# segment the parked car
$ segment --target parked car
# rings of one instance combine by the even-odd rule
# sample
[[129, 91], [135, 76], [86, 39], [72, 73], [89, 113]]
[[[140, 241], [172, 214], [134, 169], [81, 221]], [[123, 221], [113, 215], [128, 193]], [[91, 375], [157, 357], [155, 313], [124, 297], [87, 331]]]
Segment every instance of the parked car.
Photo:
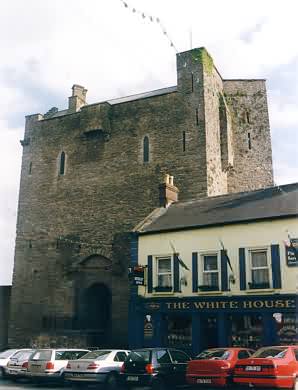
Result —
[[109, 389], [117, 389], [118, 375], [122, 366], [130, 351], [124, 350], [110, 350], [99, 350], [91, 351], [82, 357], [76, 360], [69, 361], [65, 371], [65, 379], [74, 383], [104, 383]]
[[187, 363], [191, 359], [185, 352], [170, 348], [145, 348], [143, 349], [133, 350], [128, 356], [121, 369], [120, 379], [120, 383], [127, 388], [138, 386], [149, 386], [155, 390], [160, 390], [164, 389], [168, 386], [172, 389], [173, 387], [186, 384], [185, 378]]
[[237, 384], [259, 387], [266, 387], [271, 389], [280, 388], [284, 388], [298, 390], [298, 345], [294, 346], [281, 346], [265, 347], [258, 350], [248, 359], [238, 361], [235, 366], [233, 376], [233, 381]]
[[30, 357], [28, 364], [28, 377], [34, 381], [43, 379], [52, 380], [64, 380], [64, 371], [67, 365], [69, 360], [77, 359], [81, 357], [86, 354], [90, 350], [80, 349], [65, 349], [39, 349], [34, 352]]
[[33, 349], [29, 350], [21, 350], [13, 354], [9, 360], [5, 369], [5, 375], [9, 378], [15, 380], [23, 378], [27, 376], [28, 374], [28, 363], [30, 356], [36, 351]]
[[0, 378], [5, 376], [5, 367], [6, 367], [9, 360], [14, 354], [20, 351], [29, 350], [27, 349], [9, 349], [0, 353]]
[[187, 364], [186, 380], [188, 384], [202, 386], [213, 386], [226, 387], [232, 383], [232, 371], [238, 359], [250, 357], [255, 351], [244, 348], [214, 348], [212, 349], [208, 349], [202, 352]]

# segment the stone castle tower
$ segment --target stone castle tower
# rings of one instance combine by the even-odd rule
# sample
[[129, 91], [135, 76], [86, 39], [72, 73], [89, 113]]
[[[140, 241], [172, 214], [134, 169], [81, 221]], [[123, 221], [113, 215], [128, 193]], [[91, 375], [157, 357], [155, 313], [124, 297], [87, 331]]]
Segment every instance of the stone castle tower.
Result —
[[223, 80], [204, 47], [177, 54], [177, 86], [94, 104], [86, 104], [86, 89], [74, 84], [68, 109], [63, 111], [53, 108], [46, 115], [37, 114], [26, 117], [20, 190], [10, 324], [10, 345], [27, 346], [31, 344], [46, 345], [123, 346], [127, 343], [128, 287], [127, 270], [129, 259], [129, 231], [159, 204], [159, 183], [166, 172], [174, 176], [180, 200], [251, 190], [273, 185], [271, 146], [265, 80]]

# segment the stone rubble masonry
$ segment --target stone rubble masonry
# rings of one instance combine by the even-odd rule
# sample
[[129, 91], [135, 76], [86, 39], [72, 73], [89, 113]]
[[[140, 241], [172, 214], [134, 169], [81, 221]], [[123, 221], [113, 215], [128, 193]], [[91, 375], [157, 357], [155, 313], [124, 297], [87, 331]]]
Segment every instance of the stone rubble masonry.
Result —
[[[106, 337], [106, 345], [126, 346], [129, 291], [127, 272], [129, 261], [129, 232], [159, 205], [159, 186], [165, 174], [174, 175], [174, 185], [179, 189], [179, 200], [184, 201], [195, 198], [256, 189], [273, 185], [270, 133], [265, 85], [264, 80], [223, 80], [214, 65], [211, 57], [204, 48], [177, 54], [177, 89], [150, 97], [119, 103], [86, 104], [86, 89], [74, 85], [68, 111], [59, 114], [54, 109], [48, 119], [39, 114], [26, 116], [18, 213], [9, 336], [10, 346], [57, 343], [88, 345], [87, 335], [68, 332], [52, 333], [43, 329], [43, 318], [47, 316], [74, 318], [78, 313], [78, 300], [82, 291], [95, 283], [103, 283], [110, 288], [112, 296], [111, 324]], [[149, 136], [150, 151], [148, 164], [143, 162], [143, 138]], [[60, 155], [65, 152], [65, 174], [59, 175]], [[251, 137], [251, 149], [248, 148], [248, 132]], [[185, 131], [185, 152], [182, 146]]]

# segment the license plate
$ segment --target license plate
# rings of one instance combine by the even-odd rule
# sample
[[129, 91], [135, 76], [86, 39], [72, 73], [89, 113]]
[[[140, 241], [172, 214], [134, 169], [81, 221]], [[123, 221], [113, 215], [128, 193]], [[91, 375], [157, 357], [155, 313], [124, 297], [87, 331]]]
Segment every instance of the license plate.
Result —
[[82, 376], [84, 375], [80, 373], [72, 373], [71, 375], [75, 377]]
[[245, 369], [245, 371], [261, 371], [261, 366], [246, 366]]
[[197, 378], [197, 383], [206, 384], [211, 384], [211, 379], [203, 378], [199, 378], [198, 380]]
[[128, 376], [127, 379], [127, 381], [132, 381], [136, 382], [140, 380], [139, 379], [137, 376]]

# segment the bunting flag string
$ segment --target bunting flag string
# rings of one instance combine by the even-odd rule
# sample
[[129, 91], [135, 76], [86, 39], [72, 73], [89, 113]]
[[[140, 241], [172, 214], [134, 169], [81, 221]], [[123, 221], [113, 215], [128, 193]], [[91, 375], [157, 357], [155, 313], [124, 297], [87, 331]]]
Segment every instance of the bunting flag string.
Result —
[[178, 51], [168, 33], [161, 21], [160, 18], [150, 15], [148, 15], [144, 12], [137, 9], [129, 5], [126, 1], [122, 0], [120, 0], [124, 7], [131, 11], [131, 12], [136, 14], [140, 16], [142, 19], [146, 19], [150, 21], [149, 22], [158, 24], [163, 34], [167, 39], [171, 47], [178, 53]]

